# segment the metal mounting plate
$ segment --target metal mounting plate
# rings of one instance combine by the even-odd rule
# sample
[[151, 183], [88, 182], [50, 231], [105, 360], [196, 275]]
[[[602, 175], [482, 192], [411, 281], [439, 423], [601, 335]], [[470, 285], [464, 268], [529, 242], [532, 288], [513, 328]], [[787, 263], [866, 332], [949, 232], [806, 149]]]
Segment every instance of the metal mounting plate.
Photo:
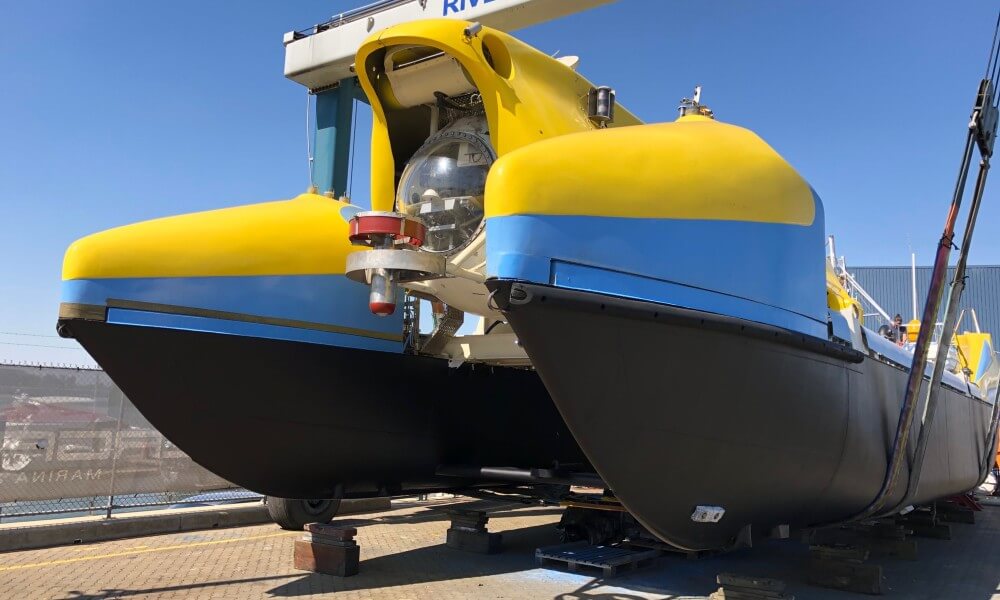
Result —
[[446, 261], [443, 256], [420, 251], [401, 249], [374, 249], [369, 251], [361, 251], [348, 254], [346, 261], [346, 275], [349, 279], [366, 284], [370, 282], [368, 273], [372, 269], [388, 269], [397, 271], [396, 281], [402, 283], [406, 282], [440, 278], [445, 276]]

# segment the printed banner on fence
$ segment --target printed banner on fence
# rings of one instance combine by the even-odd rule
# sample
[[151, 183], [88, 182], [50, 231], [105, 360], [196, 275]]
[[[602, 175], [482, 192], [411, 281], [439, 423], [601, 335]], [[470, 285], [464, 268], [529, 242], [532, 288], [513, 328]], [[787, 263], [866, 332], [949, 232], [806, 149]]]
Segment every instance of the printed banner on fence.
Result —
[[198, 465], [149, 424], [102, 371], [0, 365], [0, 502], [8, 502], [178, 491], [182, 492], [226, 488], [232, 485]]

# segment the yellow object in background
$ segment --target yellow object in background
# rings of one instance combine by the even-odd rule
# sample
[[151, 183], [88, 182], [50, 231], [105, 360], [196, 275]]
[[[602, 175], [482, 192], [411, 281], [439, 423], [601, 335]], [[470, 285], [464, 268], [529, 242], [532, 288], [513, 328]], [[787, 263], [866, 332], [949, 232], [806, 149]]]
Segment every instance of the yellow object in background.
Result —
[[852, 308], [859, 321], [862, 325], [864, 321], [864, 314], [863, 309], [859, 301], [850, 295], [828, 262], [826, 269], [826, 284], [828, 308], [839, 313], [848, 308]]
[[955, 335], [955, 342], [959, 350], [959, 361], [961, 369], [967, 369], [972, 373], [971, 377], [972, 381], [976, 381], [984, 374], [980, 372], [984, 352], [992, 352], [991, 334], [987, 333], [964, 332], [964, 333]]

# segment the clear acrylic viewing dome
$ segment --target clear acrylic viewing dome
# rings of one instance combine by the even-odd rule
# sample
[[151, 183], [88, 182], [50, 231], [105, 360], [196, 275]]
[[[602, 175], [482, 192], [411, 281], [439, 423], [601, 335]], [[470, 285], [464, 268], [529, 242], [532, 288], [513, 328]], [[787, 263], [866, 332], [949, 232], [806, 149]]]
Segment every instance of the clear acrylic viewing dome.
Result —
[[423, 248], [435, 252], [448, 252], [460, 248], [476, 234], [483, 220], [484, 212], [484, 194], [486, 178], [493, 156], [486, 142], [478, 136], [460, 132], [444, 132], [417, 152], [407, 165], [401, 177], [397, 195], [397, 210], [420, 218], [429, 229]]

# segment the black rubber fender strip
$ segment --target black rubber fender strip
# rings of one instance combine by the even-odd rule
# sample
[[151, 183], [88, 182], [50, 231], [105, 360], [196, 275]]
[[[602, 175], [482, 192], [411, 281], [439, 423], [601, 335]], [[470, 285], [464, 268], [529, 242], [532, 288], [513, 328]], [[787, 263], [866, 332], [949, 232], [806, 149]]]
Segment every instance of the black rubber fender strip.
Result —
[[494, 300], [502, 312], [516, 312], [520, 307], [535, 303], [546, 303], [549, 307], [560, 306], [572, 310], [652, 322], [660, 322], [759, 339], [822, 355], [834, 359], [857, 364], [864, 360], [865, 354], [853, 348], [831, 341], [776, 327], [729, 316], [638, 300], [617, 297], [602, 294], [510, 280], [491, 279], [486, 282], [486, 286], [493, 294]]

